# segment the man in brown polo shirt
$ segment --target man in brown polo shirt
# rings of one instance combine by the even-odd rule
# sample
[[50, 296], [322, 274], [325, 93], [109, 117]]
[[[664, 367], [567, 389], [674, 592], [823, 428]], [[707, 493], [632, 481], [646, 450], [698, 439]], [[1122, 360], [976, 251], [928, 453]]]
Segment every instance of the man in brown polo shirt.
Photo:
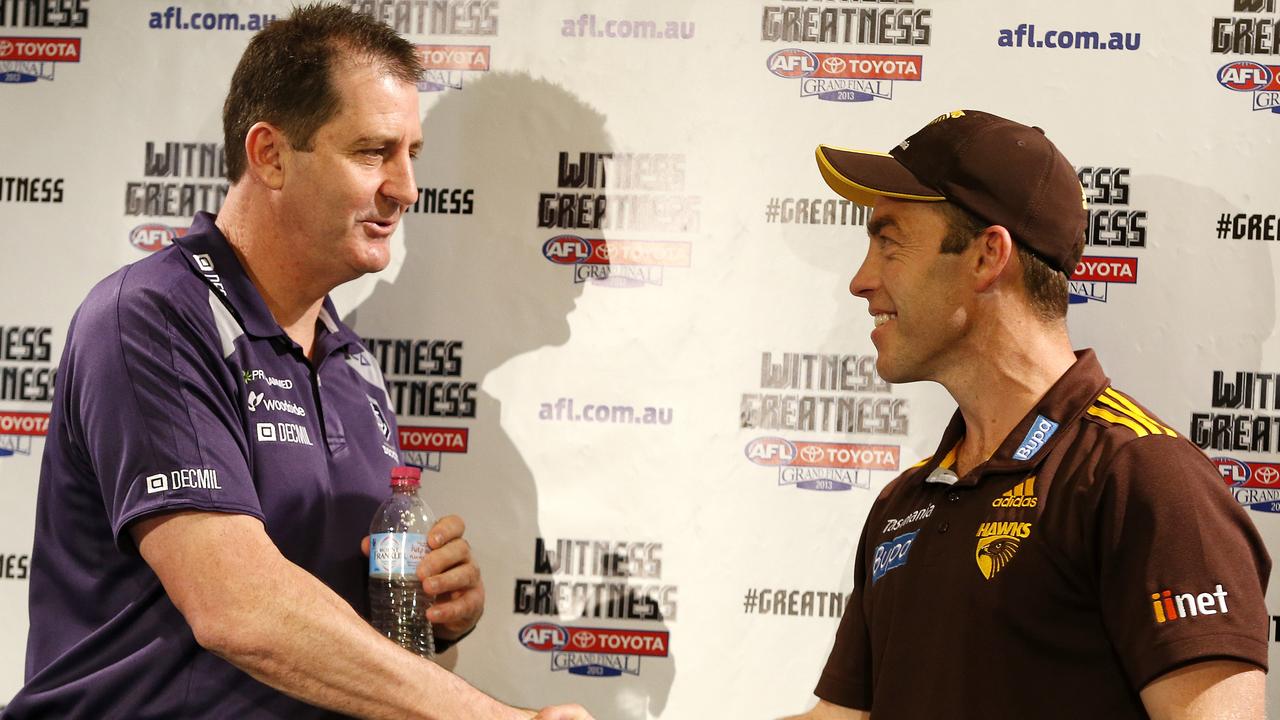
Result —
[[854, 589], [816, 692], [821, 701], [804, 719], [887, 718], [1263, 718], [1268, 620], [1263, 594], [1271, 562], [1252, 524], [1202, 453], [1130, 396], [1112, 387], [1092, 351], [1073, 352], [1065, 321], [1069, 275], [1082, 253], [1086, 210], [1074, 169], [1039, 129], [966, 109], [943, 115], [886, 154], [819, 147], [816, 156], [824, 179], [839, 195], [872, 208], [867, 257], [849, 285], [851, 293], [869, 302], [880, 376], [893, 383], [932, 380], [946, 387], [959, 406], [934, 455], [909, 469], [882, 490], [864, 526], [856, 560]]

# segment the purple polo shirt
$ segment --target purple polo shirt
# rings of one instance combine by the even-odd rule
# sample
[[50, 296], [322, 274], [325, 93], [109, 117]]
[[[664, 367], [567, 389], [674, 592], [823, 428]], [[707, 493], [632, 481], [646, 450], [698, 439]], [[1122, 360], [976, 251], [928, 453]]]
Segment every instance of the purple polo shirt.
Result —
[[201, 213], [177, 244], [118, 271], [93, 288], [70, 324], [41, 470], [30, 584], [30, 620], [25, 685], [4, 712], [4, 718], [312, 718], [332, 715], [281, 694], [200, 647], [134, 543], [128, 527], [136, 520], [172, 511], [197, 510], [244, 514], [259, 518], [284, 556], [317, 577], [367, 617], [366, 561], [359, 546], [377, 506], [388, 494], [389, 471], [400, 462], [395, 421], [378, 365], [326, 299], [318, 325], [313, 363], [281, 330], [210, 215]]

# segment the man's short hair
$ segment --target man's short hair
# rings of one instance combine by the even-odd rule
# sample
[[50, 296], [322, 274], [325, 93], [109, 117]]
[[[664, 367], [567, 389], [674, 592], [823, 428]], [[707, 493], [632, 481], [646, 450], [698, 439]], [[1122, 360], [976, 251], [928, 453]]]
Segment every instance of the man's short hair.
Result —
[[[1069, 302], [1069, 288], [1067, 276], [1057, 270], [1015, 238], [1014, 244], [1023, 268], [1022, 279], [1032, 305], [1038, 317], [1047, 322], [1065, 318]], [[941, 245], [941, 252], [957, 254], [965, 251], [976, 236], [991, 225], [958, 205], [945, 201], [934, 204], [941, 212], [947, 225], [947, 231]]]
[[340, 99], [333, 82], [334, 69], [342, 62], [368, 62], [380, 65], [389, 75], [412, 84], [420, 78], [423, 66], [414, 46], [383, 23], [341, 5], [314, 3], [294, 9], [288, 18], [271, 23], [251, 39], [233, 75], [223, 110], [223, 122], [227, 178], [235, 184], [248, 168], [244, 144], [250, 127], [262, 120], [281, 128], [291, 147], [301, 151], [311, 151], [315, 132], [338, 111]]

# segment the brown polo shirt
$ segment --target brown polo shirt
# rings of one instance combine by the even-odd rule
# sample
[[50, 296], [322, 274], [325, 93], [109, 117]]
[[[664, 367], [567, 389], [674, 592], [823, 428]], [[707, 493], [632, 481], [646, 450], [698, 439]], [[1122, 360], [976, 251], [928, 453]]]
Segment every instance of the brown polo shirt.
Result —
[[882, 491], [865, 523], [856, 559], [855, 587], [815, 693], [824, 700], [849, 708], [872, 709], [872, 718], [1145, 718], [1138, 690], [1163, 674], [1194, 661], [1226, 657], [1266, 668], [1268, 620], [1264, 597], [1271, 561], [1254, 527], [1204, 454], [1131, 399], [1111, 388], [1092, 351], [1086, 349], [987, 461], [959, 479], [950, 469], [965, 423], [955, 414], [934, 456], [903, 473]]

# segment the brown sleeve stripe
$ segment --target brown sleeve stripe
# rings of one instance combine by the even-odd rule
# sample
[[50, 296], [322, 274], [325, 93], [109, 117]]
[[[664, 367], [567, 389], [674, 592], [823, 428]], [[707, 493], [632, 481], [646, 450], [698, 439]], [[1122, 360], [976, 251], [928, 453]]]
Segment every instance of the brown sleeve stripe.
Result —
[[1158, 434], [1162, 433], [1177, 438], [1176, 432], [1164, 425], [1147, 414], [1142, 410], [1130, 399], [1109, 386], [1098, 399], [1104, 401], [1108, 399], [1114, 400], [1126, 414], [1138, 420], [1150, 429], [1153, 434]]

